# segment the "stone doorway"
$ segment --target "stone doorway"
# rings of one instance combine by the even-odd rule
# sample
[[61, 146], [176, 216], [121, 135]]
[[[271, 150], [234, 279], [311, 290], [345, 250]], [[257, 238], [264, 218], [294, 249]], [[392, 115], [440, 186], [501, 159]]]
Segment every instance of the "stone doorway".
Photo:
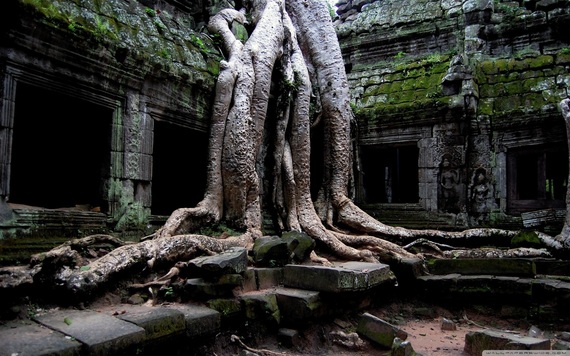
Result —
[[51, 209], [66, 208], [104, 212], [108, 210], [105, 185], [110, 173], [111, 131], [113, 109], [26, 83], [20, 82], [17, 86], [15, 105], [10, 176], [10, 188], [9, 203], [13, 206], [26, 206]]
[[154, 126], [152, 195], [151, 211], [153, 215], [170, 215], [175, 209], [183, 207], [193, 207], [202, 199], [206, 188], [206, 178], [208, 147], [208, 135], [204, 132], [172, 124], [168, 122], [156, 120]]
[[408, 145], [388, 146], [379, 145], [363, 146], [361, 148], [362, 165], [364, 174], [363, 179], [363, 186], [365, 193], [365, 202], [369, 204], [382, 203], [416, 203], [419, 201], [418, 188], [419, 183], [418, 176], [418, 159], [419, 151], [416, 143]]

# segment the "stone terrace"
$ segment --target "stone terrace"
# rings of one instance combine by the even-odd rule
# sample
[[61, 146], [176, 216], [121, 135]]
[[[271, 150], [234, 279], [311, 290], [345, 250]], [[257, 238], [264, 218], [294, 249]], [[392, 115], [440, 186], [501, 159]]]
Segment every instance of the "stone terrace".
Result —
[[[436, 260], [429, 263], [430, 275], [416, 274], [413, 261], [404, 261], [395, 274], [388, 265], [358, 262], [338, 263], [331, 267], [289, 264], [274, 268], [244, 267], [245, 252], [238, 249], [228, 253], [227, 260], [215, 255], [216, 263], [202, 259], [195, 265], [208, 270], [204, 277], [188, 279], [182, 289], [185, 301], [181, 303], [168, 303], [159, 306], [124, 304], [101, 307], [93, 306], [83, 310], [58, 308], [33, 316], [29, 322], [12, 320], [0, 326], [0, 355], [27, 354], [67, 355], [72, 354], [90, 355], [97, 354], [155, 354], [166, 351], [172, 354], [202, 354], [217, 341], [215, 336], [236, 330], [241, 334], [254, 329], [266, 336], [278, 338], [282, 345], [293, 345], [300, 331], [319, 321], [337, 318], [350, 311], [362, 312], [368, 306], [381, 304], [388, 296], [410, 297], [428, 301], [461, 304], [486, 304], [500, 306], [500, 315], [549, 322], [570, 321], [570, 312], [564, 307], [570, 299], [570, 285], [567, 281], [568, 263], [549, 259], [472, 259]], [[378, 332], [384, 333], [389, 340], [406, 339], [406, 333], [370, 314], [363, 312], [357, 331], [359, 335], [372, 341], [381, 348], [389, 348], [392, 341], [385, 345], [386, 338], [378, 336]], [[541, 340], [530, 340], [526, 345], [545, 345]], [[479, 337], [495, 337], [486, 335], [469, 335], [470, 340]]]

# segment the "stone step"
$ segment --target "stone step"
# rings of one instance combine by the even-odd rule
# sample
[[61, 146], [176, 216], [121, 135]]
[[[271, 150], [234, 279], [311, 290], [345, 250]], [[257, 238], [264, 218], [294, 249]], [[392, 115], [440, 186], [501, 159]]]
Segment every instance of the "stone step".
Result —
[[519, 258], [458, 258], [456, 259], [433, 259], [428, 261], [428, 269], [431, 274], [442, 275], [454, 273], [465, 275], [490, 275], [517, 276], [532, 277], [536, 275], [536, 267], [532, 260]]
[[[191, 341], [203, 342], [205, 338], [213, 337], [220, 330], [220, 316], [218, 312], [202, 306], [180, 305], [169, 307], [156, 307], [120, 305], [118, 311], [106, 310], [102, 311], [65, 309], [53, 310], [33, 318], [29, 325], [17, 323], [0, 326], [0, 343], [2, 347], [1, 355], [28, 354], [48, 354], [52, 355], [83, 354], [109, 355], [114, 354], [154, 354], [167, 344], [171, 345], [175, 342], [182, 347], [192, 345]], [[29, 342], [41, 337], [42, 343]]]
[[534, 277], [539, 275], [560, 276], [570, 276], [570, 261], [566, 261], [553, 259], [533, 258], [456, 258], [452, 259], [433, 259], [427, 260], [427, 264], [430, 274], [442, 275], [456, 273], [464, 275], [494, 275], [509, 276]]
[[480, 275], [463, 275], [455, 273], [443, 275], [430, 275], [418, 277], [415, 291], [419, 297], [429, 301], [452, 303], [475, 303], [482, 304], [486, 303], [516, 306], [522, 306], [526, 311], [526, 317], [543, 320], [570, 320], [570, 311], [567, 307], [567, 302], [570, 298], [570, 283], [556, 278], [526, 278], [514, 276]]
[[333, 293], [367, 290], [385, 283], [393, 285], [395, 282], [395, 277], [388, 265], [379, 263], [357, 262], [346, 262], [333, 267], [316, 265], [286, 265], [283, 270], [284, 286], [294, 288]]

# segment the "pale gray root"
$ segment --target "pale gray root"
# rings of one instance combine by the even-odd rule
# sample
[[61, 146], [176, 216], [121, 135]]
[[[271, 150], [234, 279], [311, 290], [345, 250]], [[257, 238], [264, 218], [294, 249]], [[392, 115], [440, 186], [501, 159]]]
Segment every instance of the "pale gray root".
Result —
[[[570, 189], [567, 189], [566, 198], [566, 215], [564, 225], [560, 233], [554, 238], [566, 249], [570, 249]], [[564, 120], [565, 120], [569, 152], [570, 152], [570, 98], [566, 98], [560, 102], [559, 106]], [[570, 168], [569, 173], [568, 181], [570, 182]], [[570, 165], [570, 154], [569, 156], [569, 167]]]
[[551, 253], [545, 249], [525, 248], [515, 248], [504, 250], [493, 248], [472, 248], [468, 249], [444, 251], [442, 257], [451, 259], [456, 258], [538, 258], [536, 257], [548, 258], [552, 257]]
[[85, 293], [96, 290], [101, 286], [109, 282], [112, 278], [138, 266], [142, 269], [149, 259], [154, 259], [162, 264], [173, 264], [179, 261], [186, 261], [194, 257], [213, 252], [219, 253], [231, 247], [240, 246], [251, 246], [253, 242], [251, 236], [245, 235], [223, 239], [218, 239], [201, 235], [179, 235], [168, 238], [156, 239], [120, 247], [110, 252], [106, 255], [77, 269], [64, 268], [56, 274], [55, 280], [64, 281], [68, 291]]
[[[507, 241], [518, 232], [498, 229], [472, 229], [460, 232], [450, 232], [435, 230], [416, 230], [388, 226], [372, 218], [349, 199], [348, 189], [353, 157], [351, 153], [351, 125], [354, 119], [349, 102], [349, 89], [342, 56], [326, 3], [318, 0], [257, 0], [252, 2], [252, 21], [256, 28], [243, 46], [230, 31], [232, 21], [244, 22], [243, 13], [233, 10], [224, 10], [212, 18], [208, 29], [221, 35], [228, 58], [221, 66], [220, 80], [217, 85], [210, 138], [210, 164], [208, 170], [208, 185], [204, 200], [196, 208], [176, 210], [156, 237], [172, 236], [196, 230], [199, 226], [224, 219], [247, 231], [254, 238], [261, 236], [261, 211], [260, 196], [265, 193], [260, 182], [265, 149], [262, 145], [271, 85], [275, 64], [285, 82], [294, 83], [294, 88], [278, 94], [280, 106], [273, 121], [275, 129], [273, 180], [271, 200], [278, 214], [278, 227], [283, 230], [302, 230], [321, 243], [334, 254], [347, 260], [394, 261], [414, 256], [399, 245], [423, 239], [446, 245], [471, 245], [498, 237]], [[323, 180], [317, 201], [313, 202], [310, 190], [310, 107], [313, 84], [318, 101], [319, 120], [324, 129], [324, 167]], [[539, 238], [550, 248], [558, 248], [561, 244], [545, 234], [539, 233]], [[324, 263], [323, 259], [312, 253], [310, 259]], [[338, 228], [352, 228], [354, 236], [342, 231]]]

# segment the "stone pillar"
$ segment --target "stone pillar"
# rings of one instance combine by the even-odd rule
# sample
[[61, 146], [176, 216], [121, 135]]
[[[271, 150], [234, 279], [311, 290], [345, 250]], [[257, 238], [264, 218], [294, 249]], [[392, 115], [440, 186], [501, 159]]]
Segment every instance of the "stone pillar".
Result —
[[116, 223], [116, 230], [126, 230], [145, 226], [150, 215], [151, 197], [152, 164], [153, 120], [148, 114], [145, 101], [141, 99], [141, 93], [131, 91], [126, 94], [124, 105], [124, 110], [118, 110], [115, 115], [113, 134], [112, 175], [109, 185], [113, 219]]
[[14, 117], [15, 100], [16, 90], [16, 83], [13, 77], [7, 72], [7, 68], [5, 62], [0, 62], [0, 220], [4, 221], [12, 218], [12, 211], [7, 205], [7, 200], [9, 195], [10, 179], [11, 146]]

